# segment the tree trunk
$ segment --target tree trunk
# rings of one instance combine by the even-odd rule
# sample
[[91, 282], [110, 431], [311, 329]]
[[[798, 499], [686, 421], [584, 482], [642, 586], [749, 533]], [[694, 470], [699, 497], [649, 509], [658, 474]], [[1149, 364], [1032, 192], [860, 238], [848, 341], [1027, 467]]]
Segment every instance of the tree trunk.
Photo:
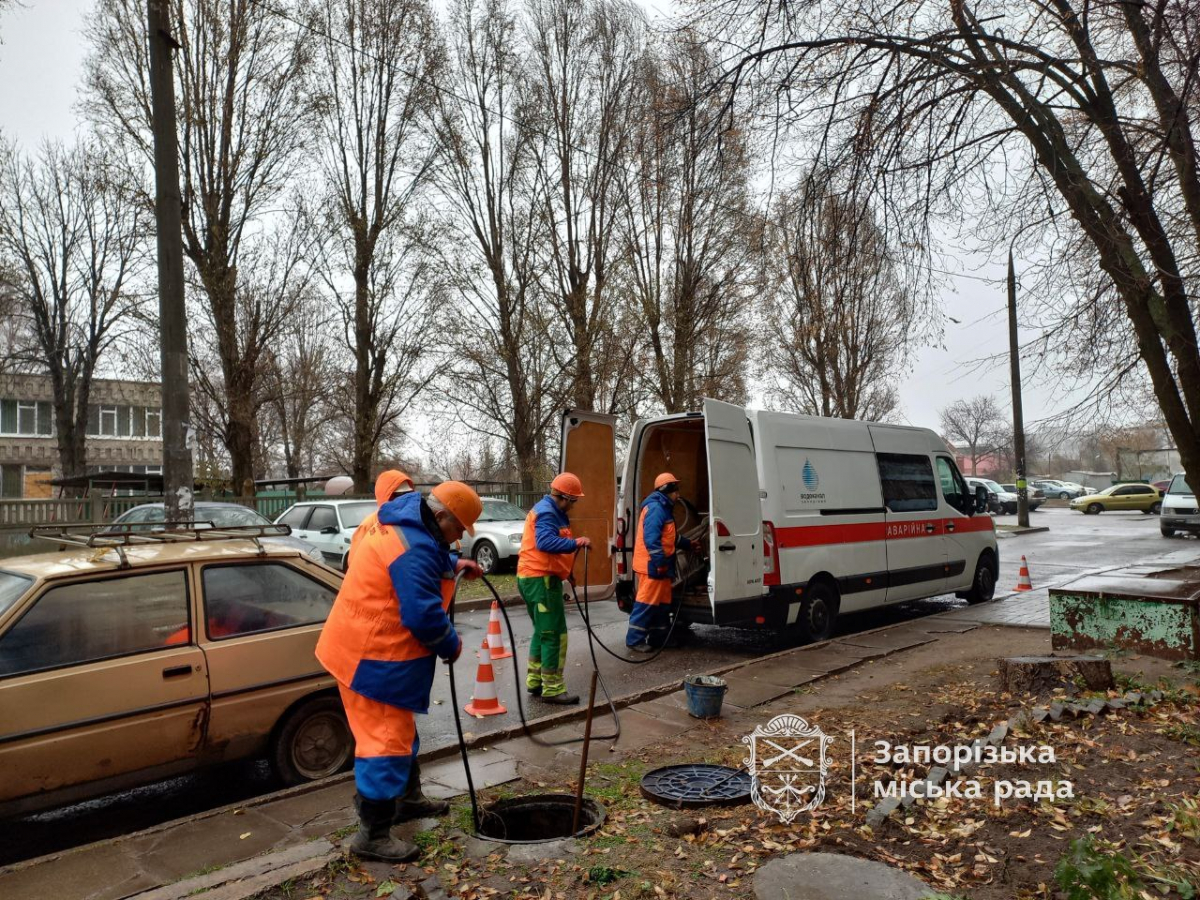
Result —
[[366, 247], [360, 246], [357, 253], [357, 263], [355, 271], [355, 399], [353, 437], [350, 474], [354, 481], [354, 491], [358, 494], [370, 493], [372, 482], [372, 469], [375, 451], [374, 442], [375, 423], [378, 412], [372, 389], [372, 357], [373, 329], [370, 313], [369, 276], [372, 254]]
[[1063, 687], [1077, 687], [1076, 678], [1089, 690], [1106, 690], [1115, 686], [1110, 662], [1100, 657], [1082, 657], [1018, 657], [999, 660], [998, 678], [1000, 689], [1009, 693], [1037, 695], [1050, 693]]

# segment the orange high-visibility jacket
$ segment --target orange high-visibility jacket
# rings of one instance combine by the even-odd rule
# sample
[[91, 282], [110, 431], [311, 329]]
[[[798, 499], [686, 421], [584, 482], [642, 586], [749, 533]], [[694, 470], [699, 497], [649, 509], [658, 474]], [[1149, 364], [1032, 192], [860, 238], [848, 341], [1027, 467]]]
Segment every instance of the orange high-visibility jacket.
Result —
[[[374, 491], [378, 506], [384, 505], [408, 478], [405, 474], [397, 470], [387, 470], [380, 474], [375, 484]], [[378, 511], [370, 514], [359, 524], [351, 538], [350, 546], [347, 551], [347, 563], [352, 551], [356, 549], [361, 537], [378, 521]]]
[[387, 503], [378, 510], [378, 520], [369, 526], [356, 547], [354, 563], [350, 568], [316, 647], [316, 657], [340, 683], [367, 698], [417, 712], [427, 713], [436, 657], [450, 659], [458, 648], [459, 638], [446, 613], [454, 590], [454, 560], [440, 536], [435, 519], [419, 493], [411, 492]]
[[564, 580], [571, 576], [577, 544], [572, 535], [568, 518], [558, 507], [552, 496], [547, 495], [535, 505], [526, 517], [521, 545], [517, 570], [518, 577], [533, 577], [556, 576]]
[[676, 528], [673, 516], [673, 505], [670, 498], [656, 490], [643, 501], [636, 531], [633, 563], [634, 573], [656, 579], [673, 579], [675, 574], [675, 556], [677, 545], [681, 549], [688, 549], [692, 543], [684, 536], [676, 536]]

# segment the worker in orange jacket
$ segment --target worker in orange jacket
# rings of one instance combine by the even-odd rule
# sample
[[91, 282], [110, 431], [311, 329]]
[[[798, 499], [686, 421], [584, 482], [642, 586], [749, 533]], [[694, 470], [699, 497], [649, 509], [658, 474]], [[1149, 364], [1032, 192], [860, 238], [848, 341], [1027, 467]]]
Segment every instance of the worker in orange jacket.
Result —
[[590, 538], [574, 538], [571, 531], [568, 512], [583, 495], [581, 480], [570, 472], [562, 472], [552, 480], [549, 494], [540, 500], [526, 516], [517, 570], [518, 589], [525, 602], [534, 625], [529, 654], [526, 684], [528, 692], [548, 703], [559, 705], [578, 704], [579, 696], [566, 692], [564, 673], [568, 641], [562, 581], [571, 579], [576, 551], [590, 546]]
[[398, 863], [417, 857], [419, 848], [390, 834], [394, 822], [446, 812], [447, 804], [427, 800], [421, 791], [417, 757], [419, 746], [414, 714], [428, 711], [436, 657], [451, 663], [460, 656], [463, 644], [448, 616], [456, 569], [465, 569], [468, 578], [481, 575], [477, 564], [453, 557], [449, 549], [466, 532], [471, 534], [483, 505], [475, 491], [461, 482], [449, 481], [434, 487], [427, 499], [417, 492], [405, 492], [383, 504], [355, 547], [353, 561], [317, 644], [316, 657], [337, 681], [355, 743], [356, 806], [361, 824], [350, 849], [360, 857]]
[[679, 499], [678, 479], [670, 472], [657, 475], [654, 491], [643, 501], [636, 531], [633, 566], [639, 581], [626, 639], [627, 647], [638, 652], [650, 653], [663, 646], [668, 635], [669, 615], [676, 564], [676, 549], [690, 549], [692, 545], [685, 535], [677, 535], [673, 514], [674, 503]]
[[[410, 476], [401, 470], [391, 469], [381, 473], [375, 482], [374, 493], [379, 507], [401, 495], [414, 490], [414, 484]], [[361, 521], [351, 538], [351, 542], [346, 554], [344, 569], [348, 569], [351, 555], [361, 539], [378, 520], [378, 509]]]

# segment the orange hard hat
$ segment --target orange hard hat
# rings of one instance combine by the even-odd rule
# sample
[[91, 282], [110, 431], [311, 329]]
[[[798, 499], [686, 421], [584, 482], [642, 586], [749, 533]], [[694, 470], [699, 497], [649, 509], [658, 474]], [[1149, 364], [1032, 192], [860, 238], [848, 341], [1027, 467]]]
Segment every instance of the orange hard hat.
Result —
[[580, 479], [570, 472], [563, 472], [556, 476], [551, 483], [551, 490], [556, 491], [562, 494], [578, 499], [584, 496]]
[[479, 496], [470, 486], [458, 481], [445, 481], [434, 487], [430, 493], [442, 503], [458, 520], [469, 535], [474, 535], [474, 524], [482, 512], [482, 502]]
[[382, 505], [390, 500], [394, 494], [405, 490], [411, 491], [415, 488], [410, 476], [401, 470], [392, 469], [382, 472], [375, 482], [374, 492], [377, 502]]
[[680, 480], [675, 476], [667, 471], [658, 475], [655, 480], [654, 485], [655, 491], [669, 484], [677, 483]]

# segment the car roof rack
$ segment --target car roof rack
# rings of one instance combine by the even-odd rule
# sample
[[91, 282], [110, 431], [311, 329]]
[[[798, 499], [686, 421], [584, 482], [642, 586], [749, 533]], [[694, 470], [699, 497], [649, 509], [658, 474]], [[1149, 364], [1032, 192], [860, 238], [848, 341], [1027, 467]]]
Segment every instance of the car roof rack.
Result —
[[[115, 551], [120, 559], [120, 568], [129, 568], [125, 548], [132, 546], [225, 540], [250, 540], [256, 545], [259, 556], [266, 556], [266, 549], [259, 540], [264, 537], [289, 536], [292, 530], [289, 525], [247, 525], [218, 527], [211, 521], [173, 521], [175, 522], [132, 523], [93, 525], [69, 524], [36, 526], [30, 529], [29, 536], [58, 544], [97, 549], [102, 552], [109, 550]], [[147, 530], [149, 524], [154, 530]]]

